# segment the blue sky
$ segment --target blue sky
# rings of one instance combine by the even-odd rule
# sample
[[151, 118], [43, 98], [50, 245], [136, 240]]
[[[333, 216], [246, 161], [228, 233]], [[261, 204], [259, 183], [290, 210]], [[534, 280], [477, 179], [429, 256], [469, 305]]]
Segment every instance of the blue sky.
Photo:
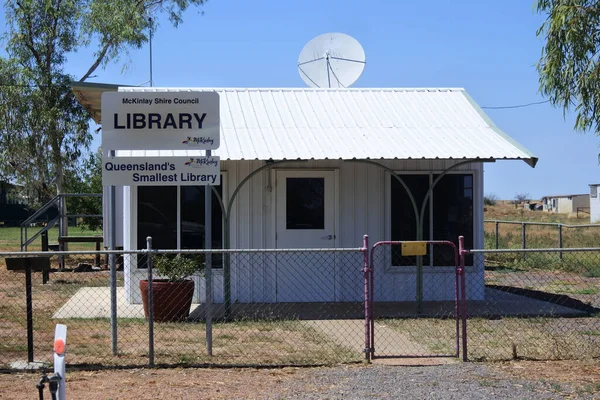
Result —
[[[154, 36], [153, 46], [154, 58], [153, 73], [155, 86], [242, 87], [306, 87], [297, 72], [296, 61], [303, 46], [313, 37], [326, 32], [342, 32], [355, 37], [364, 47], [367, 57], [367, 67], [355, 87], [464, 87], [480, 106], [501, 106], [521, 104], [545, 100], [538, 92], [538, 78], [535, 66], [541, 53], [542, 41], [535, 36], [543, 17], [534, 13], [533, 0], [482, 1], [478, 0], [383, 1], [331, 0], [275, 1], [210, 0], [203, 8], [186, 11], [183, 22], [177, 30], [164, 20]], [[563, 117], [562, 110], [552, 108], [548, 103], [524, 108], [485, 111], [499, 127], [540, 158], [535, 170], [520, 161], [501, 161], [485, 166], [485, 193], [511, 200], [518, 193], [529, 193], [532, 198], [554, 194], [587, 193], [589, 183], [600, 183], [598, 158], [600, 138], [591, 133], [581, 134], [573, 131], [574, 114]], [[109, 65], [105, 70], [98, 70], [91, 82], [116, 83], [136, 85], [149, 81], [148, 46], [130, 53], [131, 61], [123, 72], [123, 63]], [[80, 77], [90, 64], [91, 52], [83, 51], [69, 58], [67, 71]]]

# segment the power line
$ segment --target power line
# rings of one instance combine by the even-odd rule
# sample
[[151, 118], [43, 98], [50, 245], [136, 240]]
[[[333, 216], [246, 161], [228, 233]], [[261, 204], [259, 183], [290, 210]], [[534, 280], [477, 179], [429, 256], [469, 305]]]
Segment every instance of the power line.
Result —
[[485, 109], [513, 109], [526, 107], [536, 105], [542, 104], [550, 102], [550, 100], [545, 100], [543, 101], [535, 102], [524, 104], [517, 105], [503, 106], [483, 106], [480, 108]]

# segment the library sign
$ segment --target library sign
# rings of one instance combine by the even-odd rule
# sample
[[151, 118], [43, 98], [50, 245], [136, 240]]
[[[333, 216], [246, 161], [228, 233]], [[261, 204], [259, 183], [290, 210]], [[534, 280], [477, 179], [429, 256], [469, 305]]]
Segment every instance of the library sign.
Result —
[[219, 94], [215, 92], [182, 92], [155, 91], [151, 92], [106, 92], [102, 94], [102, 146], [103, 150], [102, 171], [102, 180], [104, 186], [173, 185], [192, 185], [196, 186], [220, 184], [220, 157], [204, 156], [146, 157], [115, 157], [113, 152], [143, 150], [193, 150], [194, 154], [201, 150], [211, 150], [219, 148], [220, 139]]
[[176, 185], [207, 186], [220, 185], [220, 161], [218, 157], [196, 156], [198, 157], [116, 157], [103, 159], [102, 183], [106, 186], [139, 186], [148, 185], [155, 186]]
[[111, 150], [213, 150], [219, 148], [220, 130], [219, 105], [219, 94], [215, 92], [163, 92], [106, 92], [102, 94], [102, 147], [105, 154]]

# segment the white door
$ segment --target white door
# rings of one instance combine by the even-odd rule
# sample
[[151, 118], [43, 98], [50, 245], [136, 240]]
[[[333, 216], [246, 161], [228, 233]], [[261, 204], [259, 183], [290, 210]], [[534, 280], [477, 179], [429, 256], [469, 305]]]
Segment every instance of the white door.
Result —
[[[334, 248], [336, 244], [336, 180], [334, 171], [307, 171], [297, 170], [293, 171], [277, 170], [276, 175], [276, 246], [280, 249]], [[277, 302], [316, 302], [333, 301], [335, 297], [335, 284], [336, 258], [334, 253], [310, 252], [277, 254]]]

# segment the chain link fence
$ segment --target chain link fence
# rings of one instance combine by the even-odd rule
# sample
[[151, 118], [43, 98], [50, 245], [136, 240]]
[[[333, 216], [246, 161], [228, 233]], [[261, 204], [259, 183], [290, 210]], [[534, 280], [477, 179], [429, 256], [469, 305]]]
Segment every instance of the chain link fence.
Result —
[[[0, 253], [0, 370], [25, 369], [28, 361], [51, 362], [54, 327], [58, 323], [67, 325], [67, 361], [70, 366], [98, 367], [164, 365], [215, 365], [234, 366], [317, 365], [358, 362], [366, 357], [390, 357], [457, 356], [461, 352], [471, 360], [542, 359], [582, 359], [600, 356], [600, 249], [529, 249], [457, 251], [451, 242], [405, 243], [389, 242], [358, 249], [167, 251], [82, 251], [34, 253]], [[191, 300], [183, 301], [184, 314], [172, 314], [187, 289], [180, 287], [171, 295], [158, 287], [165, 275], [160, 262], [191, 272], [175, 262], [177, 256], [194, 264], [191, 279]], [[25, 268], [33, 270], [28, 291]], [[161, 299], [167, 301], [166, 312], [161, 314]], [[109, 269], [109, 257], [114, 257], [115, 270]], [[151, 301], [144, 307], [144, 292]], [[147, 284], [150, 271], [152, 284]]]
[[504, 360], [520, 358], [542, 360], [595, 358], [600, 355], [600, 248], [584, 248], [550, 249], [510, 250], [473, 250], [469, 252], [475, 264], [485, 264], [485, 285], [470, 295], [479, 299], [468, 302], [468, 354], [470, 360]]
[[[364, 360], [364, 275], [365, 249], [311, 249], [301, 250], [142, 251], [29, 253], [0, 253], [0, 369], [20, 368], [28, 361], [51, 362], [54, 327], [58, 323], [67, 325], [67, 362], [69, 366], [217, 365], [238, 366], [267, 365], [317, 365], [354, 362]], [[191, 275], [191, 288], [178, 286], [173, 293], [162, 288], [160, 263], [172, 262], [171, 270], [178, 268], [189, 273], [181, 259], [196, 263], [202, 270]], [[115, 257], [115, 308], [111, 300], [111, 271], [108, 266], [111, 255]], [[25, 259], [32, 267], [30, 301], [26, 289]], [[183, 305], [183, 314], [173, 314], [176, 305]], [[149, 294], [150, 304], [144, 305], [143, 293]], [[148, 271], [152, 271], [152, 284], [148, 284]], [[180, 300], [187, 291], [192, 299]]]

